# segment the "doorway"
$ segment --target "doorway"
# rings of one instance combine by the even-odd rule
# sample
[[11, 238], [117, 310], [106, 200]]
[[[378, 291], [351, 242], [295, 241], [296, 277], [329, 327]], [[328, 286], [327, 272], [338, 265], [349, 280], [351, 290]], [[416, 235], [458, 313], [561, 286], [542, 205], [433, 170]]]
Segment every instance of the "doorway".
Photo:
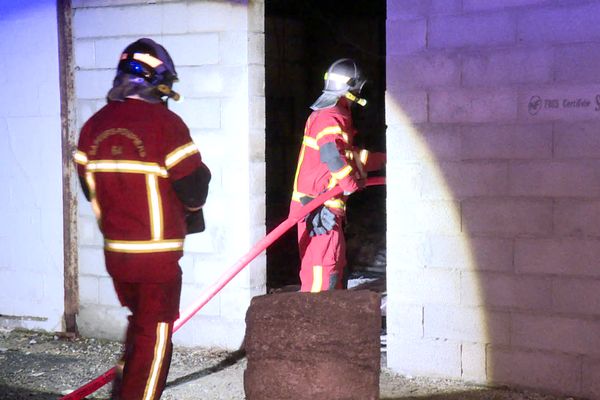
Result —
[[[287, 217], [295, 170], [306, 118], [311, 113], [309, 107], [323, 90], [323, 74], [331, 63], [340, 58], [352, 58], [358, 62], [368, 80], [362, 93], [368, 101], [368, 106], [353, 111], [354, 123], [359, 132], [354, 144], [375, 151], [385, 151], [385, 116], [384, 112], [385, 70], [386, 0], [356, 0], [351, 2], [335, 0], [265, 0], [265, 54], [266, 130], [266, 219], [267, 231], [271, 231]], [[348, 201], [346, 233], [348, 266], [348, 279], [355, 280], [385, 277], [385, 187], [375, 187], [352, 195]], [[299, 258], [296, 240], [297, 230], [293, 228], [267, 250], [267, 289], [271, 291], [298, 284]]]

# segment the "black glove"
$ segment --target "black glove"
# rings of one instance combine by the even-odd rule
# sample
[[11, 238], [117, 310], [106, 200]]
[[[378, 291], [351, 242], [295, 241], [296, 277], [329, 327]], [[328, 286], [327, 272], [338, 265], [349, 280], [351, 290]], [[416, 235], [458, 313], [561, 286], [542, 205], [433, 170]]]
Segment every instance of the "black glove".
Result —
[[187, 234], [190, 234], [202, 232], [205, 230], [205, 223], [202, 209], [195, 211], [187, 211], [185, 217], [187, 229]]
[[336, 226], [336, 215], [332, 212], [325, 206], [321, 206], [309, 213], [306, 217], [307, 228], [309, 231], [309, 235], [310, 237], [327, 234], [330, 231]]

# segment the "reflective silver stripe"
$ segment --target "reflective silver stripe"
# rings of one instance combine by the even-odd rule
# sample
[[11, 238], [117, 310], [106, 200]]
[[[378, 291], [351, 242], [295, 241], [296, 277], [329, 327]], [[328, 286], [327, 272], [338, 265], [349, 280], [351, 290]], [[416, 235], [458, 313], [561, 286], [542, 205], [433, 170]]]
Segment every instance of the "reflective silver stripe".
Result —
[[347, 83], [351, 78], [348, 76], [343, 75], [331, 72], [330, 74], [326, 72], [324, 76], [324, 80], [329, 80], [342, 83]]
[[83, 152], [79, 150], [76, 150], [73, 155], [73, 157], [76, 163], [83, 165], [87, 164], [88, 160], [87, 155]]
[[183, 240], [175, 239], [177, 240], [147, 241], [128, 241], [108, 240], [105, 240], [105, 249], [109, 251], [128, 253], [146, 253], [168, 251], [176, 251], [183, 250]]
[[195, 143], [191, 142], [182, 146], [181, 146], [170, 153], [166, 156], [165, 163], [168, 170], [184, 159], [191, 155], [199, 152], [197, 147], [196, 147]]
[[146, 175], [148, 196], [149, 208], [150, 215], [149, 215], [153, 240], [157, 241], [163, 239], [162, 207], [160, 194], [159, 192], [158, 183], [155, 175], [148, 174]]
[[150, 370], [150, 373], [146, 383], [143, 400], [150, 400], [154, 399], [159, 378], [166, 351], [168, 339], [168, 331], [169, 327], [168, 323], [160, 322], [157, 326], [156, 337], [157, 335], [154, 351], [154, 355]]
[[150, 163], [128, 160], [94, 160], [87, 163], [87, 170], [95, 172], [113, 172], [154, 174], [163, 177], [168, 177], [168, 173], [166, 169], [162, 167], [157, 163]]
[[89, 189], [90, 196], [92, 209], [97, 220], [100, 225], [102, 212], [99, 204], [96, 197], [96, 186], [95, 181], [94, 174], [86, 171], [85, 175], [85, 179]]
[[134, 53], [133, 55], [133, 59], [141, 61], [149, 65], [150, 67], [155, 68], [162, 64], [164, 62], [148, 53]]

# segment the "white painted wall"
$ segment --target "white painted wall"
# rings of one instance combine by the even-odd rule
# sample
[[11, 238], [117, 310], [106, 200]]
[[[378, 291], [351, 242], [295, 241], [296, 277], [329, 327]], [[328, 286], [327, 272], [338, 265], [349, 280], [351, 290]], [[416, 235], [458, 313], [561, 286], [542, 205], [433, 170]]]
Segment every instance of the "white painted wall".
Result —
[[[183, 270], [182, 308], [189, 304], [262, 237], [265, 229], [264, 113], [264, 14], [262, 1], [173, 1], [150, 4], [146, 1], [81, 0], [73, 1], [74, 13], [73, 23], [76, 71], [77, 123], [78, 127], [105, 103], [105, 96], [112, 83], [118, 58], [124, 47], [140, 37], [150, 37], [165, 46], [174, 60], [180, 79], [174, 88], [184, 96], [183, 102], [170, 102], [170, 107], [183, 118], [213, 175], [208, 200], [204, 210], [207, 227], [206, 232], [187, 237], [184, 256], [180, 263]], [[101, 237], [88, 203], [80, 196], [80, 213], [79, 222], [81, 311], [78, 320], [80, 330], [85, 335], [115, 338], [122, 335], [127, 311], [119, 307], [110, 278], [105, 272]], [[175, 343], [185, 345], [220, 346], [233, 349], [241, 345], [245, 329], [245, 312], [252, 296], [265, 293], [266, 281], [264, 254], [242, 272], [174, 336]]]
[[60, 331], [63, 311], [63, 237], [61, 128], [59, 87], [57, 18], [55, 1], [38, 0], [29, 2], [0, 2], [0, 66], [0, 85], [4, 93], [0, 101], [0, 220], [0, 326]]
[[413, 375], [444, 376], [474, 381], [517, 385], [600, 400], [600, 90], [600, 1], [492, 0], [388, 0], [386, 117], [388, 121], [388, 365], [397, 371]]

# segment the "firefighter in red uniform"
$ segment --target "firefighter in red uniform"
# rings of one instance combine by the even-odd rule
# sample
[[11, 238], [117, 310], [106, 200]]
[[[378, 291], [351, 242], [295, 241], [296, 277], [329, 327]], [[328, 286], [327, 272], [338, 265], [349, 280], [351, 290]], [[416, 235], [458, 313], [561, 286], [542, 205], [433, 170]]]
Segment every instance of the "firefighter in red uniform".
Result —
[[132, 400], [146, 400], [159, 399], [164, 388], [171, 360], [173, 322], [178, 318], [182, 277], [178, 261], [182, 255], [185, 234], [204, 230], [202, 208], [207, 196], [210, 172], [204, 164], [184, 122], [166, 106], [168, 98], [178, 99], [179, 95], [171, 89], [177, 75], [172, 61], [166, 50], [151, 39], [142, 38], [127, 46], [121, 55], [113, 85], [107, 96], [108, 103], [85, 123], [81, 131], [75, 158], [84, 193], [91, 204], [104, 237], [104, 252], [107, 271], [113, 279], [115, 289], [121, 304], [131, 310], [123, 356], [117, 367], [117, 378], [113, 387], [113, 399]]
[[345, 203], [348, 195], [364, 187], [367, 173], [382, 168], [385, 163], [385, 153], [371, 153], [353, 146], [353, 139], [357, 132], [353, 125], [350, 107], [355, 103], [364, 106], [367, 100], [358, 97], [365, 81], [356, 63], [350, 59], [341, 59], [334, 62], [326, 73], [323, 93], [311, 107], [313, 111], [306, 122], [294, 183], [290, 212], [306, 204], [322, 193], [338, 185], [345, 191], [342, 195], [329, 200], [298, 223], [298, 239], [301, 261], [300, 276], [302, 292], [319, 292], [324, 290], [341, 289], [343, 285], [343, 272], [346, 264], [343, 225], [345, 214]]

